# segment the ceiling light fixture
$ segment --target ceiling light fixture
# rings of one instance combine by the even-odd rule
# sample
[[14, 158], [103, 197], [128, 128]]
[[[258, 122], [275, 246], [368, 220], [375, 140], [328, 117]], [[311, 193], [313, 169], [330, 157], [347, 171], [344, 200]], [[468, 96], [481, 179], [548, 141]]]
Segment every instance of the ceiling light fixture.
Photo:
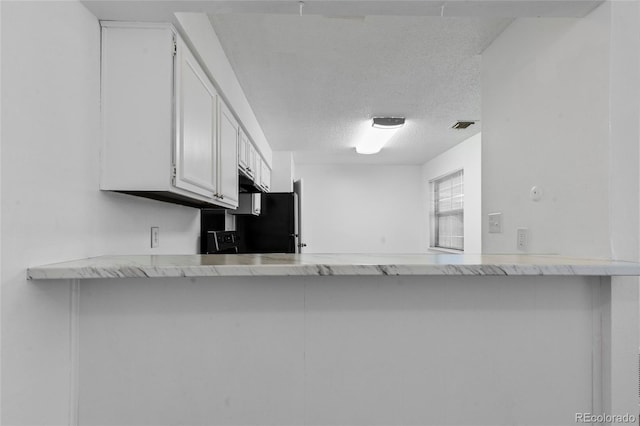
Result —
[[370, 126], [368, 126], [357, 145], [356, 146], [356, 152], [359, 154], [374, 154], [379, 152], [382, 148], [395, 134], [405, 123], [405, 117], [374, 117]]

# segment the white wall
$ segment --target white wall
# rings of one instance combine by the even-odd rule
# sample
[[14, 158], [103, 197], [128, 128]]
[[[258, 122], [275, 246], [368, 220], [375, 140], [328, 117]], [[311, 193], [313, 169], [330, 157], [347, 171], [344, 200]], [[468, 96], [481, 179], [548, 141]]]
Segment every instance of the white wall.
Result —
[[640, 2], [611, 2], [610, 86], [610, 133], [609, 137], [610, 153], [609, 161], [610, 167], [609, 193], [611, 245], [612, 256], [619, 259], [640, 260], [640, 229], [638, 221], [640, 220], [640, 188], [639, 183], [640, 173], [640, 18]]
[[[64, 282], [26, 282], [26, 267], [110, 253], [196, 253], [199, 228], [198, 210], [117, 194], [103, 193], [98, 190], [99, 152], [99, 23], [79, 2], [6, 2], [2, 1], [2, 117], [1, 210], [2, 372], [2, 425], [56, 425], [69, 423], [73, 383], [69, 374], [75, 367], [70, 360], [70, 285]], [[160, 249], [150, 250], [149, 245], [149, 227], [160, 226]]]
[[[639, 184], [640, 176], [640, 2], [612, 2], [609, 6], [611, 10], [610, 59], [609, 77], [610, 85], [609, 163], [610, 167], [609, 176], [610, 250], [613, 258], [636, 261], [640, 261], [640, 188]], [[638, 371], [627, 371], [622, 375], [617, 375], [623, 371], [621, 366], [630, 362], [636, 353], [639, 329], [624, 331], [613, 329], [614, 336], [618, 337], [617, 343], [611, 343], [610, 353], [626, 354], [625, 358], [620, 358], [612, 367], [612, 376], [618, 378], [613, 384], [619, 390], [604, 407], [609, 412], [622, 412], [631, 407], [638, 407], [638, 383], [634, 378]], [[639, 297], [638, 285], [639, 281], [638, 277], [613, 277], [612, 300], [621, 304], [628, 304]], [[631, 310], [625, 315], [618, 314], [618, 319], [628, 323], [639, 323], [639, 312]]]
[[[480, 253], [482, 249], [481, 241], [482, 233], [482, 213], [481, 208], [482, 204], [481, 145], [481, 134], [478, 133], [429, 161], [422, 166], [422, 181], [425, 204], [424, 205], [425, 217], [429, 217], [431, 199], [431, 191], [429, 181], [460, 169], [464, 169], [464, 252], [469, 253]], [[424, 251], [429, 249], [431, 226], [427, 227]]]
[[293, 192], [293, 183], [295, 176], [295, 167], [293, 157], [293, 152], [289, 151], [273, 151], [273, 161], [271, 179], [271, 192]]
[[335, 165], [296, 164], [296, 179], [303, 178], [304, 188], [302, 210], [303, 221], [302, 242], [307, 244], [306, 253], [415, 253], [421, 250], [421, 237], [425, 232], [426, 220], [423, 216], [423, 205], [420, 166], [356, 165], [351, 164]]
[[[1, 282], [2, 260], [2, 202], [1, 189], [0, 192], [0, 424], [2, 421], [2, 368], [3, 363], [2, 350], [1, 328], [2, 320], [2, 287]], [[0, 94], [2, 94], [2, 57], [1, 53], [2, 47], [2, 18], [3, 2], [0, 2]], [[2, 186], [2, 175], [1, 171], [2, 167], [2, 158], [1, 154], [2, 138], [2, 102], [0, 102], [0, 190]]]
[[[635, 261], [639, 259], [640, 103], [640, 7], [638, 2], [613, 1], [604, 3], [583, 20], [517, 20], [484, 52], [482, 68], [483, 172], [483, 252], [515, 252], [515, 227], [524, 226], [531, 230], [531, 251], [602, 257]], [[637, 367], [628, 369], [637, 355], [638, 328], [621, 331], [612, 328], [612, 339], [605, 352], [606, 357], [616, 354], [617, 362], [611, 365], [614, 394], [602, 402], [602, 412], [613, 413], [635, 412], [638, 406]], [[613, 277], [611, 300], [618, 305], [634, 303], [639, 297], [637, 277]], [[504, 211], [505, 234], [488, 234], [486, 216], [490, 211]], [[628, 324], [638, 324], [640, 314], [632, 308], [623, 315], [612, 315], [613, 320]], [[541, 202], [533, 202], [526, 197], [532, 185], [541, 185], [544, 194]], [[624, 374], [620, 374], [621, 365], [628, 366]]]
[[[483, 252], [516, 252], [516, 227], [529, 228], [529, 252], [608, 257], [610, 253], [609, 240], [609, 164], [609, 64], [610, 16], [608, 4], [598, 8], [584, 19], [517, 19], [485, 50], [482, 60], [482, 131]], [[503, 234], [488, 234], [488, 212], [503, 212]], [[530, 189], [535, 185], [542, 187], [543, 199], [535, 203], [529, 197]]]

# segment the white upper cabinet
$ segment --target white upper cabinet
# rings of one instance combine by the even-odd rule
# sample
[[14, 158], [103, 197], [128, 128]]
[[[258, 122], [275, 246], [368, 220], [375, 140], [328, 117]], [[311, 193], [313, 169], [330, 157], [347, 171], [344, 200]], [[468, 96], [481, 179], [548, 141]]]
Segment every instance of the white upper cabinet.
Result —
[[206, 73], [170, 24], [102, 22], [102, 55], [101, 98], [102, 112], [101, 189], [121, 192], [198, 207], [205, 207], [213, 205], [236, 208], [238, 196], [237, 171], [238, 166], [237, 141], [238, 124], [222, 102]]
[[238, 152], [238, 165], [239, 169], [246, 173], [248, 166], [248, 157], [249, 147], [250, 143], [248, 138], [242, 129], [239, 129]]
[[260, 157], [260, 174], [259, 185], [265, 192], [269, 192], [270, 188], [271, 176], [271, 171], [268, 166], [266, 162]]
[[176, 88], [177, 110], [177, 136], [175, 146], [175, 158], [176, 174], [174, 186], [209, 198], [216, 193], [217, 154], [216, 149], [216, 120], [218, 105], [218, 95], [205, 73], [189, 50], [178, 39], [177, 46]]
[[246, 188], [246, 182], [245, 175], [251, 182], [251, 187], [262, 192], [269, 192], [271, 170], [268, 168], [267, 164], [261, 156], [251, 141], [244, 132], [242, 128], [239, 128], [238, 145], [238, 167], [242, 174], [245, 181]]
[[258, 158], [258, 154], [256, 149], [249, 140], [248, 146], [248, 150], [247, 161], [248, 165], [247, 170], [247, 175], [255, 181], [256, 179], [256, 173], [258, 173], [258, 165], [259, 167]]
[[223, 204], [228, 205], [234, 208], [238, 206], [238, 193], [239, 189], [238, 180], [238, 146], [239, 126], [236, 120], [224, 102], [219, 100], [219, 128], [218, 151], [220, 157], [217, 180], [218, 184], [215, 196], [219, 198]]
[[271, 176], [271, 171], [268, 166], [266, 162], [258, 155], [256, 155], [256, 165], [254, 181], [254, 185], [262, 192], [269, 192], [270, 188]]

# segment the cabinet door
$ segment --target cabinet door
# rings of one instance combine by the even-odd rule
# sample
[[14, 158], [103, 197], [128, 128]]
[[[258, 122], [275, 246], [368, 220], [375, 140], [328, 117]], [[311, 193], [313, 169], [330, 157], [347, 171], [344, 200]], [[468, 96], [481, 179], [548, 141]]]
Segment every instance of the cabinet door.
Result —
[[268, 167], [265, 161], [261, 159], [261, 165], [260, 170], [261, 168], [260, 181], [260, 186], [266, 191], [264, 192], [269, 192], [270, 187], [271, 175], [271, 171]]
[[238, 167], [244, 171], [246, 171], [248, 166], [248, 143], [249, 145], [248, 138], [241, 128], [239, 131], [238, 152]]
[[123, 26], [113, 21], [102, 21], [101, 82], [102, 145], [101, 150], [101, 189], [121, 191], [160, 191], [170, 189], [171, 174], [174, 157], [173, 153], [175, 112], [174, 105], [175, 76], [174, 55], [174, 34], [169, 25], [149, 27]]
[[225, 104], [220, 99], [219, 104], [219, 137], [218, 142], [219, 146], [218, 183], [218, 196], [224, 204], [234, 207], [238, 206], [238, 143], [239, 127], [237, 122], [232, 114]]
[[177, 44], [176, 71], [176, 97], [177, 101], [176, 114], [176, 136], [174, 158], [175, 176], [173, 186], [212, 198], [216, 188], [216, 173], [215, 166], [216, 162], [215, 139], [216, 135], [215, 122], [218, 100], [217, 94], [208, 78], [194, 57], [179, 38]]
[[252, 143], [248, 140], [248, 160], [247, 175], [255, 181], [253, 182], [257, 182], [256, 178], [256, 174], [258, 171], [257, 156], [257, 152]]

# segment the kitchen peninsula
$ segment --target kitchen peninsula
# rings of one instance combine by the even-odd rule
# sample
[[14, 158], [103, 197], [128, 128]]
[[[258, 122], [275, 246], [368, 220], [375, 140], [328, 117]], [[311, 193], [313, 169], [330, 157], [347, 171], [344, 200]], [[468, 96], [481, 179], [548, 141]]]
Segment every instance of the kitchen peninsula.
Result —
[[640, 275], [640, 264], [549, 256], [477, 255], [273, 254], [269, 255], [153, 256], [107, 256], [30, 268], [27, 274], [35, 286], [61, 285], [67, 279], [72, 287], [73, 335], [78, 383], [77, 411], [84, 424], [227, 424], [408, 424], [543, 425], [574, 424], [578, 413], [637, 415], [637, 407], [627, 403], [637, 396], [637, 377], [629, 374], [638, 366], [638, 304], [637, 281], [627, 277]]
[[571, 275], [594, 276], [640, 275], [640, 265], [635, 263], [582, 259], [557, 256], [527, 255], [508, 255], [404, 254], [385, 255], [381, 254], [243, 254], [239, 255], [167, 255], [105, 256], [32, 268], [28, 270], [28, 279], [62, 279], [200, 277], [235, 276], [259, 276], [342, 275], [347, 276], [390, 275], [394, 276], [409, 275], [510, 276], [549, 275], [554, 276]]

